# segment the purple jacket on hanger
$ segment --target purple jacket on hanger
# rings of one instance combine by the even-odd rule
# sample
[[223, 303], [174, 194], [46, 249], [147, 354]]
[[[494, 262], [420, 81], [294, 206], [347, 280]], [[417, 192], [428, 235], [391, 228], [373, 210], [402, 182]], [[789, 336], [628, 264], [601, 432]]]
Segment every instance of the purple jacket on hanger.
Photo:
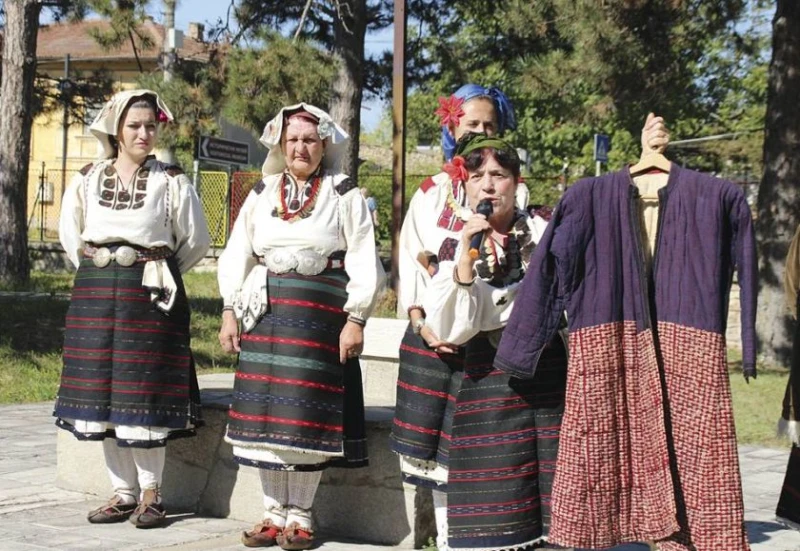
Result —
[[663, 540], [660, 549], [679, 550], [692, 549], [749, 550], [744, 531], [741, 489], [724, 340], [733, 271], [737, 271], [740, 290], [744, 376], [755, 376], [755, 329], [757, 263], [751, 213], [741, 188], [729, 182], [672, 164], [667, 185], [659, 191], [659, 221], [651, 274], [647, 271], [637, 190], [627, 169], [576, 183], [565, 193], [543, 238], [535, 250], [495, 358], [495, 367], [521, 377], [532, 377], [541, 354], [557, 330], [560, 314], [566, 309], [569, 327], [569, 362], [567, 395], [553, 496], [552, 541], [569, 547], [606, 547], [629, 541]]

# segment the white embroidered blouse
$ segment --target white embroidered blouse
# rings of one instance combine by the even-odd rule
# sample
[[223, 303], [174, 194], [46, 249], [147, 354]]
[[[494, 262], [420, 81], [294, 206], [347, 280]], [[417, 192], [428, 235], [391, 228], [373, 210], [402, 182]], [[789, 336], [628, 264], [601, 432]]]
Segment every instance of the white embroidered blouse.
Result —
[[[338, 251], [345, 251], [344, 268], [349, 277], [347, 288], [348, 298], [343, 309], [350, 314], [366, 319], [371, 314], [377, 293], [384, 280], [384, 272], [377, 254], [372, 221], [366, 202], [356, 186], [343, 174], [325, 175], [321, 178], [319, 191], [312, 209], [308, 210], [305, 215], [286, 220], [277, 215], [281, 208], [281, 188], [283, 173], [267, 176], [251, 191], [241, 209], [226, 247], [219, 260], [218, 277], [220, 291], [226, 306], [232, 306], [243, 289], [248, 275], [257, 265], [256, 257], [262, 257], [277, 249], [292, 255], [300, 250], [326, 258]], [[296, 210], [290, 207], [288, 213]]]
[[87, 173], [74, 176], [64, 194], [59, 227], [60, 240], [69, 259], [77, 268], [86, 243], [98, 245], [122, 242], [146, 248], [167, 247], [174, 251], [180, 272], [185, 273], [205, 256], [210, 244], [210, 237], [201, 205], [195, 190], [187, 176], [181, 172], [171, 176], [167, 171], [168, 166], [152, 157], [146, 161], [127, 185], [120, 182], [110, 160], [98, 162], [89, 168]]
[[414, 306], [421, 307], [425, 291], [432, 277], [421, 260], [427, 256], [438, 256], [442, 243], [448, 238], [458, 239], [462, 223], [472, 215], [471, 211], [463, 205], [465, 198], [453, 196], [451, 179], [446, 173], [442, 172], [425, 181], [414, 194], [411, 200], [401, 228], [399, 250], [399, 278], [398, 303], [403, 312]]
[[[509, 236], [517, 241], [512, 253], [511, 247], [505, 248], [499, 242], [489, 243], [485, 246], [497, 254], [496, 262], [484, 255], [475, 263], [473, 282], [456, 283], [455, 272], [462, 245], [456, 249], [453, 260], [447, 260], [440, 263], [439, 270], [428, 286], [422, 304], [426, 313], [426, 324], [445, 342], [462, 345], [480, 332], [493, 332], [506, 326], [514, 304], [515, 298], [528, 265], [528, 261], [534, 245], [538, 243], [546, 228], [548, 222], [539, 216], [530, 217], [525, 216], [516, 223]], [[503, 265], [511, 264], [512, 270], [501, 277], [491, 277], [487, 263]], [[492, 238], [486, 237], [485, 242]]]

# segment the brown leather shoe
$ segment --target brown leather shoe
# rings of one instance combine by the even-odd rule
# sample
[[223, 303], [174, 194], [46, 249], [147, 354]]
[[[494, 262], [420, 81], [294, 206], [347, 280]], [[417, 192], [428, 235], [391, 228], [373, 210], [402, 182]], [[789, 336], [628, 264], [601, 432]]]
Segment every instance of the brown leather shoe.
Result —
[[137, 503], [125, 504], [120, 496], [115, 494], [107, 503], [89, 512], [86, 519], [91, 523], [101, 524], [121, 522], [129, 518], [137, 507]]
[[305, 550], [311, 548], [314, 542], [313, 529], [300, 526], [297, 522], [291, 522], [276, 539], [277, 542], [283, 550]]
[[158, 495], [158, 490], [149, 489], [144, 492], [142, 500], [130, 516], [130, 522], [134, 524], [137, 528], [153, 528], [163, 525], [166, 519], [166, 511], [161, 503], [156, 503]]
[[277, 536], [282, 533], [282, 528], [275, 526], [271, 520], [267, 519], [258, 524], [250, 531], [246, 531], [242, 533], [241, 542], [247, 547], [269, 547], [275, 545]]

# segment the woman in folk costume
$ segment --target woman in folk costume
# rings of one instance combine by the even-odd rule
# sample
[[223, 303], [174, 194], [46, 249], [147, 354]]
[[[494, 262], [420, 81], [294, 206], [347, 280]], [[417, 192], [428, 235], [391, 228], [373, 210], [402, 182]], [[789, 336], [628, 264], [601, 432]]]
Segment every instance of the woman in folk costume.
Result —
[[64, 196], [60, 222], [60, 240], [69, 258], [78, 269], [66, 321], [63, 371], [55, 407], [58, 426], [74, 433], [80, 440], [102, 440], [106, 463], [115, 493], [108, 503], [89, 513], [89, 523], [111, 523], [128, 519], [141, 529], [161, 525], [166, 517], [160, 494], [167, 439], [192, 435], [199, 421], [199, 392], [190, 346], [189, 307], [181, 276], [204, 257], [211, 242], [201, 206], [191, 182], [177, 166], [163, 164], [152, 155], [160, 123], [171, 121], [173, 116], [157, 94], [147, 89], [117, 93], [105, 106], [89, 129], [101, 143], [105, 160], [84, 167], [71, 182]]
[[800, 286], [800, 226], [795, 233], [788, 251], [784, 275], [784, 285], [787, 305], [794, 320], [794, 332], [789, 379], [784, 399], [782, 415], [780, 422], [780, 432], [789, 436], [793, 444], [782, 489], [777, 508], [776, 514], [779, 520], [796, 529], [800, 529], [800, 324], [797, 320], [797, 304]]
[[[429, 486], [446, 483], [446, 458], [437, 456], [451, 373], [461, 369], [463, 354], [448, 346], [426, 324], [422, 300], [431, 275], [437, 271], [437, 258], [442, 244], [448, 239], [457, 241], [465, 220], [471, 213], [463, 183], [444, 171], [423, 181], [411, 199], [400, 235], [398, 306], [408, 313], [410, 321], [401, 345], [395, 417], [391, 437], [391, 448], [401, 455], [401, 467], [407, 482]], [[447, 162], [453, 158], [458, 140], [468, 132], [481, 133], [491, 136], [517, 127], [513, 109], [507, 97], [497, 88], [487, 88], [474, 84], [465, 84], [450, 97], [439, 99], [440, 106], [435, 113], [440, 116], [442, 131], [442, 148]], [[434, 491], [434, 500], [439, 512], [440, 525], [444, 526], [444, 494]]]
[[367, 458], [361, 373], [358, 358], [363, 346], [363, 329], [384, 276], [376, 251], [373, 226], [368, 206], [353, 181], [338, 169], [343, 144], [348, 136], [322, 109], [303, 103], [283, 108], [266, 126], [261, 140], [270, 150], [263, 167], [263, 177], [246, 199], [219, 264], [218, 276], [224, 307], [220, 340], [224, 350], [240, 352], [226, 439], [232, 446], [237, 463], [259, 467], [266, 508], [260, 523], [242, 536], [244, 545], [255, 547], [278, 544], [285, 549], [306, 549], [313, 544], [311, 508], [322, 470], [328, 467], [365, 467]]
[[[437, 544], [440, 549], [496, 551], [516, 549], [540, 543], [545, 535], [546, 507], [557, 451], [557, 443], [566, 377], [566, 346], [560, 337], [555, 338], [543, 361], [546, 365], [534, 380], [520, 381], [491, 368], [499, 339], [514, 303], [517, 288], [526, 270], [530, 255], [548, 222], [515, 207], [515, 192], [520, 163], [515, 149], [507, 141], [470, 133], [460, 141], [454, 162], [457, 177], [463, 184], [472, 212], [458, 237], [445, 239], [439, 254], [439, 269], [428, 285], [423, 302], [427, 324], [443, 341], [460, 347], [462, 364], [453, 369], [446, 392], [450, 401], [445, 411], [438, 457], [443, 459], [442, 485], [437, 488]], [[483, 236], [480, 245], [472, 238]]]

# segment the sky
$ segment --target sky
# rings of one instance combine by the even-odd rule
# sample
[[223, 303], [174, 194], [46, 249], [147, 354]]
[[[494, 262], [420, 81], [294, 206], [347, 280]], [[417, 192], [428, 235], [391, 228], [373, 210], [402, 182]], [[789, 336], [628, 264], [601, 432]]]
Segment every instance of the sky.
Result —
[[[217, 0], [213, 1], [197, 0], [178, 0], [175, 18], [175, 24], [177, 29], [187, 32], [189, 22], [205, 23], [207, 27], [217, 22], [217, 18], [226, 20], [229, 1]], [[361, 116], [362, 132], [372, 131], [379, 123], [383, 108], [382, 102], [378, 100], [370, 100], [362, 103]], [[391, 49], [392, 43], [392, 26], [380, 32], [381, 33], [367, 34], [365, 46], [368, 54], [380, 52], [387, 49]], [[158, 21], [163, 21], [163, 13], [162, 4], [159, 0], [155, 0], [150, 3], [152, 14]]]

